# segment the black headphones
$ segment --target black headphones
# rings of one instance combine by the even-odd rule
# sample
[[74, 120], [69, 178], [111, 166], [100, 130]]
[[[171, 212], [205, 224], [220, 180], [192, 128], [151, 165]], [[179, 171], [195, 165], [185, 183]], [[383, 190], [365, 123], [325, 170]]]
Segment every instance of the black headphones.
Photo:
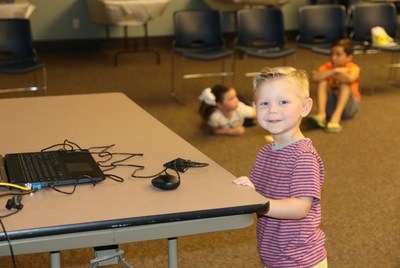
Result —
[[194, 162], [190, 160], [179, 158], [178, 158], [164, 164], [163, 166], [167, 168], [175, 170], [181, 172], [185, 172], [188, 168], [192, 168], [205, 167], [209, 165], [208, 163], [204, 163]]
[[17, 195], [17, 197], [15, 197], [15, 196], [9, 199], [8, 200], [5, 207], [9, 210], [13, 209], [22, 210], [23, 206], [22, 202], [21, 204], [22, 199], [22, 195]]

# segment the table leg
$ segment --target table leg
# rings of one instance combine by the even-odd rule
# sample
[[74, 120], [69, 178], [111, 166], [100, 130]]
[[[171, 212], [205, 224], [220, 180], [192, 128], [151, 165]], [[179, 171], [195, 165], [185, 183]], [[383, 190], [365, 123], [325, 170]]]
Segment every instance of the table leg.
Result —
[[60, 252], [58, 251], [56, 252], [50, 252], [51, 268], [61, 268], [61, 261]]
[[178, 268], [178, 250], [177, 243], [177, 239], [176, 237], [174, 238], [169, 238], [168, 241], [168, 267], [171, 268]]
[[120, 54], [133, 53], [144, 53], [142, 52], [150, 53], [154, 53], [156, 57], [157, 64], [159, 65], [161, 60], [160, 58], [160, 54], [157, 50], [151, 49], [148, 48], [148, 31], [147, 22], [145, 22], [143, 26], [144, 26], [144, 49], [139, 51], [137, 43], [135, 41], [135, 45], [134, 49], [130, 49], [128, 43], [128, 26], [124, 24], [124, 50], [119, 51], [115, 54], [114, 59], [114, 66], [118, 66], [118, 59], [120, 55]]

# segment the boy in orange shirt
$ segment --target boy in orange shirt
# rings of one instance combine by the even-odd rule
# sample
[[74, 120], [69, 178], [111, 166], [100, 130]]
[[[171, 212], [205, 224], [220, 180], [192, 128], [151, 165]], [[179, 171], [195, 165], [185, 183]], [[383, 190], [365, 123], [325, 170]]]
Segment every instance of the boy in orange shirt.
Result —
[[340, 123], [342, 119], [353, 118], [358, 111], [361, 95], [359, 89], [359, 85], [360, 69], [358, 65], [352, 62], [353, 58], [353, 45], [350, 39], [341, 39], [331, 46], [331, 60], [320, 66], [318, 70], [313, 75], [312, 80], [318, 83], [317, 94], [317, 114], [308, 117], [309, 122], [318, 127], [322, 128], [329, 133], [337, 133], [341, 131], [342, 127]]

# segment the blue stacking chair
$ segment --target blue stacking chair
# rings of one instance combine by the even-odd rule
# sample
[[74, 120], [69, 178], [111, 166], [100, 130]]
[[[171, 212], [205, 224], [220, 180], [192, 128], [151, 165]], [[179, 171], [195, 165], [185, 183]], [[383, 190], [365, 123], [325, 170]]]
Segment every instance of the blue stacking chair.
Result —
[[244, 57], [246, 69], [245, 74], [247, 76], [253, 76], [256, 72], [248, 72], [247, 67], [247, 63], [248, 57], [252, 57], [269, 60], [284, 58], [286, 64], [287, 57], [292, 55], [295, 59], [295, 49], [286, 46], [286, 41], [283, 14], [281, 9], [273, 7], [262, 9], [245, 9], [237, 11], [237, 38], [235, 44], [235, 49]]
[[[378, 64], [371, 66], [364, 66], [365, 69], [369, 69], [379, 67], [389, 67], [389, 81], [393, 82], [395, 79], [397, 74], [397, 70], [400, 66], [399, 59], [400, 61], [400, 47], [398, 44], [387, 46], [374, 46], [372, 43], [372, 39], [371, 28], [378, 26], [384, 28], [387, 34], [395, 39], [397, 34], [397, 11], [396, 6], [392, 3], [357, 3], [350, 6], [350, 26], [351, 30], [349, 35], [355, 45], [355, 47], [357, 54], [361, 54], [361, 63], [363, 66], [364, 58], [370, 54], [374, 54], [382, 52], [387, 52], [391, 53], [391, 62], [382, 66]], [[371, 87], [371, 92], [373, 92], [375, 79]]]
[[[24, 91], [28, 91], [47, 90], [47, 80], [45, 64], [37, 62], [37, 57], [35, 49], [33, 47], [33, 43], [31, 31], [30, 21], [25, 19], [0, 19], [0, 74], [9, 75], [19, 75], [31, 73], [35, 73], [35, 82], [31, 85], [22, 87], [10, 88], [0, 88], [0, 93], [4, 93]], [[38, 73], [41, 71], [42, 78], [40, 80]]]
[[307, 5], [299, 8], [298, 13], [299, 33], [297, 37], [297, 42], [299, 47], [311, 49], [314, 52], [328, 55], [330, 52], [331, 45], [338, 40], [346, 37], [346, 32], [347, 14], [344, 6], [335, 4], [321, 4], [319, 5]]
[[[179, 81], [183, 84], [186, 79], [217, 77], [222, 77], [233, 76], [234, 65], [233, 52], [225, 46], [225, 41], [223, 37], [222, 21], [220, 12], [213, 10], [184, 10], [175, 12], [173, 17], [174, 21], [174, 25], [175, 39], [173, 43], [172, 72], [172, 84], [171, 95], [181, 102], [184, 102], [184, 85], [177, 86], [177, 82], [176, 73], [178, 73]], [[186, 64], [187, 59], [197, 61], [221, 61], [221, 70], [214, 72], [201, 70], [201, 72], [189, 73]], [[230, 57], [232, 67], [229, 71], [225, 66], [225, 60]], [[179, 54], [182, 60], [180, 64], [176, 64], [175, 54]], [[180, 87], [183, 90], [181, 99], [175, 94]]]

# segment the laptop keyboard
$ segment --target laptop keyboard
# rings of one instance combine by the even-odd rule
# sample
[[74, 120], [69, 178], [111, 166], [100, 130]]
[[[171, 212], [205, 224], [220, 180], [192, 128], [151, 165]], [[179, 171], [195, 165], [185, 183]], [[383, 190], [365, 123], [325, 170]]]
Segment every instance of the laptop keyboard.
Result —
[[28, 153], [20, 154], [19, 157], [24, 172], [26, 177], [27, 182], [31, 182], [42, 181], [40, 182], [62, 179], [64, 178], [65, 174], [60, 161], [56, 152], [45, 152], [43, 153]]

